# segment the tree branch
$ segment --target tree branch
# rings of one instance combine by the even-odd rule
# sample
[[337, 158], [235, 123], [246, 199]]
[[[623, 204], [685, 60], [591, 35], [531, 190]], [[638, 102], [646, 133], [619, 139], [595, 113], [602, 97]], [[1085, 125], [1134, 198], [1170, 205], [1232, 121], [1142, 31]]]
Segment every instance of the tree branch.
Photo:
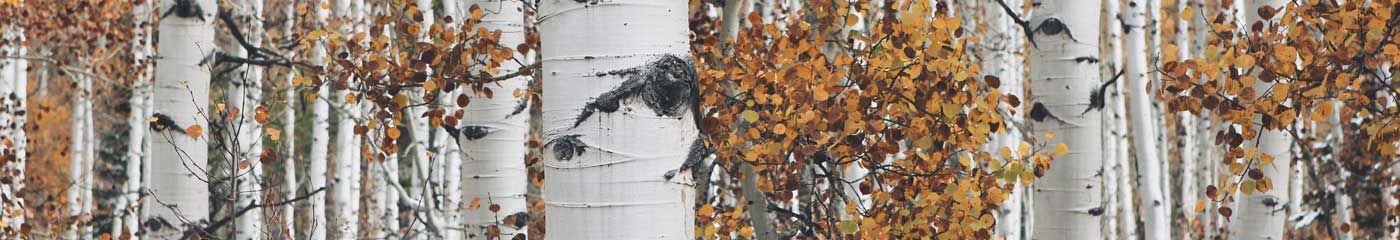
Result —
[[197, 232], [203, 232], [207, 233], [215, 231], [239, 217], [254, 209], [266, 207], [273, 207], [286, 205], [307, 199], [317, 194], [326, 190], [326, 187], [322, 187], [304, 195], [294, 198], [269, 204], [261, 204], [255, 203], [244, 207], [232, 214], [212, 223], [198, 231], [194, 231], [194, 229], [187, 230], [179, 239], [190, 239], [191, 236]]
[[1009, 17], [1012, 18], [1013, 22], [1020, 26], [1023, 30], [1023, 32], [1026, 36], [1028, 41], [1032, 43], [1033, 47], [1037, 47], [1029, 21], [1024, 19], [1019, 15], [1003, 0], [995, 0], [1002, 8]]

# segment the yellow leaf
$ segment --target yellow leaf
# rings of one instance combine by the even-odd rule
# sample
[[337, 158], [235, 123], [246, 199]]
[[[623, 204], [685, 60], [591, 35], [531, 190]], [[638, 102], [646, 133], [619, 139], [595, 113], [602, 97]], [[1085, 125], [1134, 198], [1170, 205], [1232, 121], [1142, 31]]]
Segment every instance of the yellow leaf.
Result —
[[1045, 138], [1048, 139], [1053, 139], [1055, 134], [1054, 133], [1053, 131], [1048, 131], [1044, 133]]
[[391, 128], [388, 128], [387, 133], [388, 136], [392, 139], [398, 139], [401, 135], [401, 133], [399, 129], [395, 127]]
[[431, 92], [436, 91], [438, 88], [436, 81], [428, 80], [423, 83], [424, 90], [427, 92]]
[[1257, 182], [1255, 187], [1258, 192], [1263, 193], [1267, 193], [1271, 188], [1272, 181], [1267, 177], [1264, 177]]
[[1274, 161], [1276, 159], [1268, 154], [1260, 154], [1260, 160], [1262, 164], [1272, 164]]
[[193, 125], [189, 127], [188, 127], [185, 132], [189, 137], [194, 138], [199, 138], [202, 136], [203, 130], [201, 126], [199, 125]]
[[921, 149], [930, 149], [933, 145], [933, 140], [931, 137], [925, 136], [915, 142], [915, 146]]
[[1243, 194], [1253, 194], [1256, 190], [1256, 182], [1252, 180], [1246, 180], [1241, 184], [1240, 189]]
[[1194, 210], [1196, 213], [1200, 213], [1204, 212], [1206, 204], [1204, 199], [1198, 199], [1198, 200], [1194, 209]]
[[469, 206], [469, 210], [474, 210], [479, 209], [479, 208], [481, 204], [481, 198], [479, 197], [474, 197], [470, 202], [468, 208]]
[[274, 141], [280, 141], [281, 133], [279, 129], [268, 127], [269, 128], [265, 128], [266, 136], [267, 134], [269, 138]]
[[1254, 66], [1255, 60], [1253, 56], [1247, 55], [1243, 55], [1236, 58], [1234, 63], [1235, 67], [1240, 68], [1249, 68]]
[[321, 30], [317, 30], [310, 32], [307, 36], [307, 38], [314, 39], [320, 38], [326, 35], [326, 32]]
[[1000, 156], [1004, 159], [1010, 159], [1012, 155], [1011, 153], [1011, 149], [1008, 147], [1003, 146], [1003, 147], [1000, 148]]
[[697, 216], [704, 217], [712, 216], [714, 212], [714, 208], [712, 205], [706, 204], [701, 207], [697, 212]]
[[748, 122], [755, 122], [759, 119], [759, 114], [755, 111], [751, 110], [745, 110], [742, 114], [743, 119]]
[[1017, 151], [1020, 156], [1026, 156], [1030, 154], [1030, 149], [1029, 145], [1031, 145], [1023, 140], [1018, 146], [1018, 150]]
[[1058, 156], [1062, 156], [1066, 154], [1068, 150], [1067, 145], [1063, 143], [1060, 143], [1055, 146], [1054, 150], [1054, 154], [1058, 157]]

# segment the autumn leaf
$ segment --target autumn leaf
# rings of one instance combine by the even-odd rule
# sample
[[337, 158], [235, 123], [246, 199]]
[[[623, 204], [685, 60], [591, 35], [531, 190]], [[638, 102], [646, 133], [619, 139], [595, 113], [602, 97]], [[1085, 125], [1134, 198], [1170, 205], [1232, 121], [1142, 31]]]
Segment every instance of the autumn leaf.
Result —
[[192, 125], [185, 130], [186, 135], [192, 138], [198, 138], [202, 137], [203, 132], [203, 128], [199, 125]]

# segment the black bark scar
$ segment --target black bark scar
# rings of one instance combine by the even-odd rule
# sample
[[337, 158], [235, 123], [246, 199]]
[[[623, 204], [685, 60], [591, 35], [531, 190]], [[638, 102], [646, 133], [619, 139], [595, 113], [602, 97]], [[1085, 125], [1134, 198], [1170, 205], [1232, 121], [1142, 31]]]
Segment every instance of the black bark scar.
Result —
[[688, 170], [694, 166], [699, 164], [704, 157], [714, 152], [714, 150], [707, 147], [704, 144], [703, 138], [696, 138], [691, 145], [685, 161], [682, 166], [677, 169], [672, 170], [665, 173], [665, 179], [669, 180], [676, 176], [680, 172]]
[[582, 155], [586, 150], [586, 144], [579, 139], [581, 135], [577, 134], [573, 134], [569, 135], [565, 135], [547, 142], [547, 145], [553, 145], [552, 150], [558, 160], [565, 161], [571, 160], [575, 156]]
[[1090, 96], [1090, 106], [1080, 115], [1086, 114], [1086, 113], [1095, 109], [1103, 109], [1105, 106], [1105, 98], [1106, 88], [1110, 86], [1116, 82], [1122, 75], [1125, 71], [1120, 69], [1110, 80], [1104, 83], [1097, 89], [1092, 92]]
[[151, 116], [155, 119], [150, 119], [150, 128], [158, 132], [168, 130], [184, 134], [185, 132], [184, 128], [175, 123], [172, 118], [168, 116], [161, 113], [155, 113]]
[[1055, 35], [1063, 33], [1069, 37], [1069, 39], [1075, 42], [1079, 42], [1072, 34], [1067, 25], [1057, 18], [1049, 18], [1035, 28], [1032, 32], [1040, 32], [1044, 33], [1048, 35]]
[[600, 95], [585, 105], [583, 110], [576, 118], [574, 127], [578, 126], [598, 111], [609, 113], [617, 111], [624, 100], [634, 97], [641, 99], [646, 106], [656, 112], [658, 116], [680, 117], [683, 112], [683, 107], [689, 106], [694, 115], [697, 128], [700, 122], [698, 83], [692, 60], [672, 55], [666, 55], [643, 66], [595, 74], [598, 76], [616, 75], [628, 78], [617, 87]]

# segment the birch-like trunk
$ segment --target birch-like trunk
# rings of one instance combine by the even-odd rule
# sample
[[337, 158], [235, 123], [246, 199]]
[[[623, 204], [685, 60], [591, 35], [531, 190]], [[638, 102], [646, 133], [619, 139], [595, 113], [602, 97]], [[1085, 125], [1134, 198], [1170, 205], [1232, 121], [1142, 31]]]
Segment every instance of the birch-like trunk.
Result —
[[150, 61], [154, 52], [152, 38], [152, 28], [148, 26], [152, 17], [151, 13], [155, 5], [149, 1], [136, 6], [132, 9], [133, 23], [135, 34], [131, 41], [134, 65], [140, 67], [137, 74], [137, 78], [131, 88], [131, 94], [127, 100], [130, 107], [130, 114], [127, 120], [128, 126], [128, 133], [125, 172], [126, 178], [121, 187], [122, 194], [113, 210], [114, 214], [111, 235], [115, 238], [121, 239], [125, 236], [134, 239], [138, 239], [136, 235], [140, 226], [140, 210], [143, 206], [140, 201], [140, 193], [142, 185], [142, 164], [147, 160], [145, 155], [146, 129], [149, 125], [150, 114], [146, 111], [152, 77], [154, 69]]
[[[1137, 228], [1137, 219], [1133, 176], [1129, 156], [1128, 127], [1126, 107], [1126, 95], [1123, 91], [1125, 84], [1121, 75], [1119, 81], [1106, 90], [1105, 100], [1111, 109], [1105, 116], [1111, 118], [1105, 121], [1111, 123], [1111, 131], [1106, 146], [1112, 146], [1112, 151], [1106, 150], [1112, 158], [1106, 160], [1113, 176], [1114, 181], [1108, 183], [1116, 186], [1114, 191], [1109, 191], [1119, 203], [1114, 209], [1115, 219], [1111, 220], [1119, 227], [1116, 236], [1107, 236], [1111, 238], [1128, 239], [1137, 239], [1139, 235]], [[1112, 62], [1111, 74], [1117, 75], [1121, 71], [1125, 71], [1124, 64], [1124, 22], [1121, 1], [1115, 0], [1106, 0], [1105, 10], [1111, 14], [1108, 18], [1110, 23], [1106, 28], [1110, 34], [1109, 41], [1109, 58], [1105, 62]]]
[[[262, 151], [262, 125], [256, 120], [257, 108], [261, 106], [262, 94], [263, 67], [252, 65], [244, 65], [233, 72], [234, 76], [229, 82], [227, 97], [228, 106], [239, 110], [236, 116], [232, 116], [230, 130], [235, 133], [234, 142], [226, 144], [232, 156], [228, 156], [234, 164], [237, 180], [236, 191], [237, 202], [234, 209], [239, 209], [259, 203], [263, 198], [262, 175], [262, 165], [259, 158]], [[260, 46], [262, 39], [262, 0], [240, 1], [241, 6], [235, 7], [235, 18], [242, 20], [247, 29], [244, 30], [247, 42], [254, 47]], [[252, 240], [261, 239], [262, 235], [263, 218], [261, 209], [245, 212], [235, 220], [235, 240]], [[235, 43], [228, 53], [245, 58], [247, 53], [244, 48]]]
[[1147, 90], [1151, 82], [1152, 70], [1148, 67], [1151, 54], [1148, 49], [1146, 21], [1147, 5], [1139, 0], [1129, 0], [1124, 12], [1125, 36], [1125, 70], [1123, 78], [1128, 84], [1126, 92], [1129, 96], [1128, 100], [1129, 108], [1128, 116], [1131, 122], [1132, 144], [1136, 159], [1142, 200], [1137, 205], [1143, 216], [1143, 234], [1146, 239], [1170, 239], [1170, 217], [1167, 211], [1165, 194], [1163, 190], [1162, 161], [1159, 157], [1157, 135], [1158, 125], [1152, 113], [1152, 99]]
[[[515, 97], [512, 93], [527, 93], [530, 80], [528, 76], [521, 76], [486, 85], [494, 94], [494, 98], [468, 93], [470, 104], [464, 109], [467, 113], [459, 129], [461, 169], [460, 176], [447, 176], [451, 178], [461, 177], [464, 201], [480, 203], [477, 207], [462, 208], [462, 222], [466, 225], [465, 239], [509, 239], [518, 234], [524, 235], [527, 231], [524, 225], [504, 221], [506, 217], [516, 215], [518, 221], [528, 218], [529, 214], [525, 196], [528, 182], [525, 155], [527, 151], [525, 144], [529, 126], [528, 104], [522, 95]], [[478, 7], [486, 13], [482, 18], [479, 26], [491, 31], [502, 31], [497, 43], [503, 46], [514, 46], [525, 42], [524, 21], [524, 7], [521, 1], [487, 0], [462, 2], [463, 9]], [[517, 62], [508, 60], [499, 67], [499, 74], [509, 74], [521, 67]], [[499, 231], [497, 236], [491, 236], [487, 229], [494, 225]], [[496, 212], [489, 209], [492, 203], [500, 207]], [[523, 55], [516, 53], [516, 59], [524, 59]]]
[[[92, 112], [86, 109], [89, 101], [88, 76], [82, 75], [71, 75], [77, 89], [73, 93], [70, 120], [71, 124], [70, 130], [70, 146], [69, 179], [70, 183], [67, 188], [67, 208], [69, 215], [75, 217], [86, 214], [84, 207], [87, 195], [85, 192], [91, 191], [91, 186], [86, 178], [90, 173], [88, 152], [92, 150], [87, 142], [87, 116]], [[86, 234], [86, 223], [79, 221], [74, 221], [70, 227], [65, 230], [65, 236], [69, 239], [78, 239]]]
[[[1283, 239], [1286, 216], [1280, 209], [1287, 205], [1282, 204], [1287, 198], [1287, 191], [1280, 187], [1289, 182], [1292, 157], [1291, 149], [1292, 135], [1285, 130], [1264, 130], [1258, 137], [1254, 144], [1246, 143], [1246, 145], [1257, 145], [1259, 154], [1274, 157], [1272, 164], [1263, 164], [1257, 156], [1248, 166], [1262, 170], [1264, 178], [1268, 179], [1272, 190], [1265, 192], [1252, 191], [1248, 192], [1241, 191], [1236, 202], [1238, 211], [1230, 221], [1237, 234], [1233, 238], [1240, 239]], [[1287, 0], [1244, 0], [1244, 25], [1262, 21], [1268, 26], [1279, 24], [1273, 19], [1263, 19], [1256, 9], [1264, 6], [1279, 10], [1287, 4]], [[1267, 90], [1272, 88], [1273, 82], [1257, 81], [1253, 87], [1256, 91], [1256, 98], [1271, 92]], [[1263, 126], [1257, 117], [1255, 121], [1256, 126]]]
[[[298, 157], [296, 149], [296, 118], [297, 100], [301, 97], [298, 93], [296, 81], [298, 77], [298, 71], [293, 70], [286, 73], [282, 90], [285, 100], [283, 112], [283, 124], [281, 142], [283, 148], [279, 162], [283, 164], [282, 183], [280, 195], [284, 198], [291, 198], [298, 195], [298, 179], [296, 174], [297, 166], [296, 161], [303, 161]], [[287, 239], [295, 239], [297, 231], [295, 224], [297, 215], [295, 204], [288, 204], [281, 207], [279, 211], [280, 217], [277, 235]], [[296, 22], [296, 4], [287, 4], [284, 10], [285, 20], [289, 22]], [[291, 33], [295, 24], [284, 24], [283, 33]]]
[[147, 165], [151, 195], [153, 205], [146, 207], [147, 217], [154, 218], [143, 222], [155, 221], [166, 225], [157, 228], [148, 226], [146, 236], [159, 239], [177, 237], [190, 225], [206, 220], [210, 216], [209, 191], [204, 170], [208, 159], [207, 139], [203, 135], [192, 137], [183, 132], [193, 126], [207, 127], [208, 88], [211, 78], [207, 64], [201, 64], [214, 50], [214, 29], [216, 5], [214, 0], [177, 1], [173, 0], [162, 0], [159, 12], [166, 12], [178, 2], [197, 5], [204, 14], [192, 17], [171, 16], [160, 20], [157, 39], [156, 77], [154, 89], [154, 112], [172, 120], [174, 125], [148, 132], [153, 139], [147, 154], [153, 160]]
[[[323, 84], [316, 89], [316, 93], [304, 99], [312, 102], [312, 133], [307, 171], [308, 184], [307, 189], [311, 191], [327, 187], [328, 156], [330, 140], [329, 132], [330, 128], [330, 115], [328, 98], [333, 84], [328, 81], [332, 80], [325, 76], [313, 76], [318, 78]], [[309, 199], [309, 220], [304, 229], [308, 230], [307, 239], [316, 240], [326, 239], [327, 235], [328, 223], [326, 193], [312, 195]], [[329, 63], [327, 59], [326, 38], [312, 40], [314, 45], [307, 61], [316, 66], [325, 66]], [[331, 14], [328, 8], [315, 7], [316, 26], [319, 28], [327, 26], [327, 20]], [[329, 0], [318, 0], [315, 5], [329, 4]]]
[[[1179, 137], [1176, 144], [1181, 165], [1180, 184], [1181, 188], [1179, 192], [1181, 206], [1179, 211], [1184, 215], [1186, 224], [1173, 224], [1182, 237], [1193, 237], [1191, 222], [1197, 219], [1197, 214], [1194, 210], [1198, 198], [1201, 194], [1199, 186], [1202, 179], [1199, 175], [1198, 151], [1195, 145], [1197, 141], [1198, 116], [1188, 112], [1181, 112], [1176, 114], [1179, 124], [1177, 130]], [[1178, 49], [1178, 60], [1191, 59], [1192, 32], [1194, 21], [1176, 17], [1176, 41]], [[1185, 15], [1184, 11], [1188, 11], [1190, 3], [1186, 0], [1177, 0], [1176, 13]]]
[[[26, 144], [26, 134], [24, 128], [27, 116], [21, 112], [26, 108], [28, 72], [28, 61], [23, 59], [5, 59], [0, 61], [0, 92], [1, 96], [6, 96], [4, 103], [5, 112], [0, 114], [0, 126], [14, 126], [0, 129], [3, 138], [10, 143], [4, 155], [13, 156], [8, 161], [0, 164], [0, 174], [8, 177], [12, 180], [5, 184], [0, 184], [0, 211], [7, 212], [18, 212], [25, 208], [25, 202], [21, 196], [25, 186]], [[0, 218], [0, 222], [7, 226], [0, 227], [0, 238], [20, 238], [22, 226], [26, 223], [25, 214], [8, 214]], [[24, 39], [24, 29], [17, 26], [5, 26], [0, 32], [0, 37], [17, 43]], [[0, 54], [23, 56], [27, 48], [21, 44], [15, 44], [6, 46], [0, 46]]]
[[[360, 175], [360, 139], [355, 130], [361, 111], [359, 107], [346, 97], [354, 98], [357, 94], [352, 88], [357, 80], [352, 78], [332, 79], [332, 81], [345, 81], [346, 89], [336, 89], [333, 99], [337, 100], [336, 113], [337, 120], [336, 133], [336, 160], [334, 164], [335, 170], [331, 178], [332, 182], [329, 193], [331, 202], [330, 217], [330, 237], [338, 239], [348, 239], [357, 237], [359, 221], [358, 213], [359, 209]], [[351, 34], [358, 32], [366, 14], [363, 0], [339, 0], [332, 4], [333, 12], [340, 21], [340, 33]], [[346, 44], [359, 44], [351, 41]]]
[[698, 130], [692, 113], [695, 75], [689, 50], [687, 0], [623, 0], [595, 3], [566, 0], [543, 0], [540, 7], [540, 27], [544, 69], [544, 123], [548, 144], [543, 161], [545, 177], [544, 195], [550, 239], [694, 239], [694, 192], [689, 171], [676, 171], [689, 159], [699, 162]]
[[[985, 59], [983, 59], [982, 68], [988, 75], [997, 76], [1002, 80], [1001, 90], [1004, 95], [1013, 95], [1021, 99], [1025, 99], [1023, 83], [1023, 59], [1015, 55], [1022, 50], [1022, 39], [1023, 33], [1010, 17], [995, 4], [990, 2], [984, 2], [978, 11], [969, 11], [970, 15], [980, 13], [984, 18], [988, 38], [984, 42]], [[1002, 205], [998, 215], [997, 234], [1007, 239], [1017, 240], [1025, 237], [1023, 215], [1024, 205], [1022, 199], [1026, 187], [1018, 182], [1012, 183], [1011, 194]], [[990, 149], [998, 157], [1000, 149], [1005, 148], [1014, 154], [1022, 142], [1022, 134], [1018, 127], [1006, 127], [1003, 134], [994, 135], [991, 144], [994, 148]], [[1023, 111], [1020, 107], [1003, 103], [999, 105], [1005, 115], [1005, 121], [1011, 126], [1024, 124]], [[1018, 9], [1023, 5], [1021, 0], [1009, 0], [1007, 4]], [[1012, 159], [1001, 159], [1006, 162]]]
[[[1060, 144], [1066, 144], [1069, 150], [1052, 162], [1035, 187], [1034, 234], [1041, 239], [1102, 239], [1102, 184], [1099, 174], [1102, 169], [1100, 113], [1090, 107], [1090, 94], [1101, 84], [1098, 61], [1078, 61], [1077, 58], [1097, 59], [1098, 51], [1100, 2], [1096, 0], [1042, 2], [1033, 5], [1034, 16], [1030, 21], [1037, 47], [1031, 48], [1032, 79], [1030, 113], [1044, 113], [1044, 117], [1032, 114], [1034, 134], [1038, 141], [1051, 149]], [[1045, 138], [1045, 132], [1055, 132], [1055, 138]]]

